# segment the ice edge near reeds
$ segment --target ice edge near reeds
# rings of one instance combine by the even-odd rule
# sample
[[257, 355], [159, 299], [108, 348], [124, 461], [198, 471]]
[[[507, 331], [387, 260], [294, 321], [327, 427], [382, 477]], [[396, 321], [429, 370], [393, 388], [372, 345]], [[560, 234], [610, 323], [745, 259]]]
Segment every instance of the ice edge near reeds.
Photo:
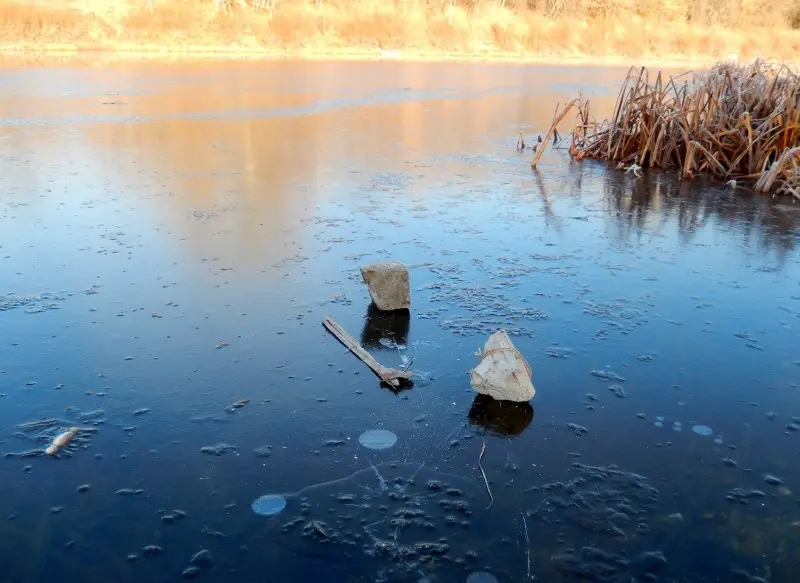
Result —
[[[691, 178], [699, 174], [709, 174], [733, 184], [751, 181], [755, 192], [790, 195], [800, 201], [800, 76], [785, 65], [758, 60], [751, 64], [718, 63], [705, 72], [695, 73], [691, 82], [686, 74], [667, 78], [659, 70], [652, 85], [647, 68], [631, 68], [619, 93], [612, 118], [599, 123], [589, 117], [589, 101], [580, 97], [569, 102], [556, 118], [559, 122], [573, 106], [578, 109], [578, 122], [571, 136], [570, 153], [574, 159], [592, 158], [615, 162], [618, 169], [644, 167], [679, 170], [681, 178]], [[532, 164], [538, 161], [539, 151]]]

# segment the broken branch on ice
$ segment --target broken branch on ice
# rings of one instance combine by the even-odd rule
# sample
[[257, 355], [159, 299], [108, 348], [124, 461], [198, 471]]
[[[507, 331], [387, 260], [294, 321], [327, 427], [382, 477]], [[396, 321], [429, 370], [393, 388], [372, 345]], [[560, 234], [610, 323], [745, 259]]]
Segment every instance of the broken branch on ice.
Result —
[[552, 123], [541, 146], [536, 153], [531, 163], [531, 168], [536, 169], [539, 160], [544, 152], [546, 144], [554, 134], [558, 135], [557, 128], [558, 125], [574, 106], [578, 106], [582, 103], [582, 99], [576, 98], [568, 103], [559, 114], [555, 115]]
[[371, 369], [382, 381], [395, 388], [399, 388], [402, 381], [409, 382], [413, 375], [413, 372], [406, 370], [400, 370], [383, 366], [362, 347], [356, 339], [347, 332], [336, 322], [331, 317], [326, 317], [323, 323], [326, 329], [330, 332], [355, 355]]

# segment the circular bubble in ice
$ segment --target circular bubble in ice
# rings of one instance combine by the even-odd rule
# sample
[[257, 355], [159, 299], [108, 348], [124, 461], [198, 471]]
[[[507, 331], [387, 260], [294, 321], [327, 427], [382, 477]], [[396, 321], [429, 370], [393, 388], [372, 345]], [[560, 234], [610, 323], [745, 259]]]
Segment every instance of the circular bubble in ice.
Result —
[[265, 495], [255, 499], [251, 505], [252, 510], [257, 514], [263, 516], [272, 516], [281, 512], [287, 505], [286, 499], [280, 495]]
[[490, 573], [483, 571], [477, 571], [469, 574], [466, 579], [466, 583], [498, 583], [498, 579]]
[[699, 435], [704, 436], [710, 436], [713, 434], [713, 430], [709, 427], [704, 425], [695, 425], [692, 429], [693, 432]]
[[368, 449], [379, 450], [391, 448], [397, 441], [397, 435], [392, 432], [387, 430], [378, 429], [376, 430], [370, 430], [366, 431], [359, 436], [359, 443]]

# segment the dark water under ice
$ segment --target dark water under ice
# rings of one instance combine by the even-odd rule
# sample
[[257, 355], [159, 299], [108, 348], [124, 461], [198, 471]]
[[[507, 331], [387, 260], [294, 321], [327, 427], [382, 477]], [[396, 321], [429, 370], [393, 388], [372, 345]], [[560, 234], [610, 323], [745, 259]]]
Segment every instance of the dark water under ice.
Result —
[[[0, 79], [0, 453], [0, 571], [7, 583], [133, 581], [449, 581], [638, 582], [796, 581], [800, 557], [800, 417], [798, 327], [800, 323], [800, 206], [706, 183], [681, 184], [670, 174], [646, 173], [641, 179], [549, 150], [535, 175], [514, 147], [519, 128], [531, 139], [548, 125], [555, 105], [583, 89], [605, 113], [626, 71], [613, 69], [377, 63], [223, 63], [169, 64], [99, 62], [2, 69]], [[531, 404], [513, 407], [474, 396], [467, 375], [487, 335], [502, 326], [529, 360], [537, 393]], [[397, 258], [410, 265], [413, 304], [409, 318], [382, 315], [370, 307], [359, 264]], [[418, 380], [409, 390], [391, 392], [320, 325], [330, 315], [389, 367], [412, 365]], [[40, 455], [54, 438], [75, 426], [80, 431], [58, 459]], [[252, 503], [265, 495], [281, 496], [286, 506], [272, 517], [256, 514]]]

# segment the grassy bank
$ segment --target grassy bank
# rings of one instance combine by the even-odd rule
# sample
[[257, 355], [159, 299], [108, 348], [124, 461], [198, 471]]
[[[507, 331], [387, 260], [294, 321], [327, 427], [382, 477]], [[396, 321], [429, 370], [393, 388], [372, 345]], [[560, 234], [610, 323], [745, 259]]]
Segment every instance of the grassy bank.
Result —
[[607, 57], [665, 60], [712, 60], [737, 55], [740, 59], [767, 58], [794, 59], [800, 52], [800, 0], [664, 0], [460, 0], [275, 0], [271, 7], [266, 0], [231, 1], [233, 8], [219, 11], [211, 0], [0, 0], [0, 44], [7, 50], [104, 49], [130, 51], [230, 51], [244, 53], [304, 53], [319, 56], [329, 54], [474, 57], [600, 58]]

